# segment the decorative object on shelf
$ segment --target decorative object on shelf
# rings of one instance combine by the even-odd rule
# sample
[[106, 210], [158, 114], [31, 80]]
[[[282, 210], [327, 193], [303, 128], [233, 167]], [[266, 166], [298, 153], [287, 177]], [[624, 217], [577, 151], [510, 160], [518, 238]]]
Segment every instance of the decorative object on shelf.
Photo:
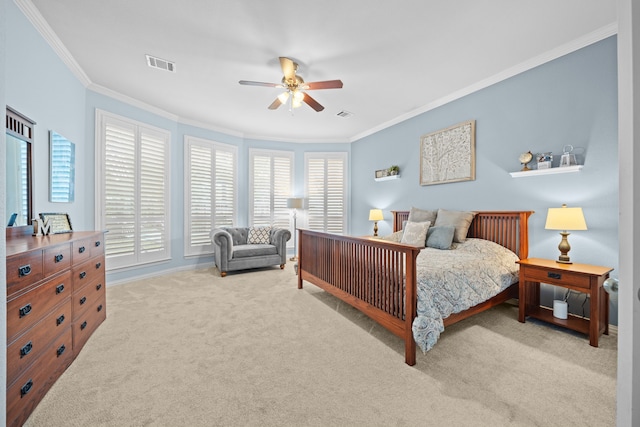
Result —
[[395, 165], [392, 165], [392, 166], [388, 168], [388, 175], [392, 176], [400, 174], [399, 173], [399, 166]]
[[566, 167], [573, 166], [577, 165], [576, 156], [572, 152], [574, 148], [572, 145], [568, 144], [563, 147], [563, 154], [561, 157], [559, 166], [562, 167]]
[[523, 167], [520, 171], [527, 171], [531, 170], [528, 166], [528, 165], [533, 159], [533, 155], [531, 151], [527, 151], [529, 152], [522, 153], [520, 154], [519, 159], [519, 160]]
[[552, 152], [547, 152], [543, 153], [538, 153], [536, 157], [537, 159], [537, 165], [538, 169], [548, 169], [552, 168], [553, 156]]
[[287, 198], [287, 208], [292, 209], [293, 213], [294, 231], [293, 229], [294, 241], [294, 256], [289, 259], [292, 261], [297, 261], [297, 223], [296, 225], [297, 219], [297, 209], [304, 209], [304, 198], [299, 198], [293, 197], [295, 198]]
[[554, 300], [553, 307], [553, 315], [555, 318], [562, 319], [567, 319], [568, 315], [568, 305], [567, 301], [563, 300]]
[[51, 227], [48, 220], [43, 220], [38, 218], [34, 218], [32, 219], [33, 229], [33, 236], [45, 236], [51, 233]]
[[546, 220], [545, 229], [557, 230], [561, 230], [560, 234], [562, 238], [558, 248], [561, 254], [556, 262], [567, 264], [571, 264], [568, 254], [571, 248], [568, 241], [567, 236], [569, 235], [568, 230], [587, 230], [586, 222], [583, 213], [582, 208], [578, 207], [569, 208], [564, 203], [561, 208], [549, 208]]
[[420, 185], [430, 185], [463, 181], [475, 180], [475, 120], [470, 120], [433, 133], [421, 136], [420, 145]]
[[380, 209], [371, 209], [369, 215], [369, 221], [374, 221], [374, 237], [377, 237], [378, 228], [377, 224], [379, 220], [380, 221], [384, 219], [382, 210]]
[[42, 222], [49, 225], [51, 234], [68, 233], [73, 231], [70, 219], [67, 213], [40, 213], [39, 215]]

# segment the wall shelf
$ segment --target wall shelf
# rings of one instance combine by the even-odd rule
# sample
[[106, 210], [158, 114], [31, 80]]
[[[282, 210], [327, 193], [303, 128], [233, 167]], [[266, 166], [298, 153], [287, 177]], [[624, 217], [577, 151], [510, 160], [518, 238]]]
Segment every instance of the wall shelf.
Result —
[[579, 172], [583, 167], [583, 165], [576, 165], [574, 166], [558, 167], [546, 169], [537, 169], [525, 171], [510, 172], [510, 175], [514, 178], [519, 178], [527, 176], [532, 176], [547, 175], [565, 173]]
[[390, 175], [377, 178], [374, 178], [375, 181], [385, 181], [389, 180], [398, 179], [400, 178], [400, 174], [396, 174], [398, 175]]

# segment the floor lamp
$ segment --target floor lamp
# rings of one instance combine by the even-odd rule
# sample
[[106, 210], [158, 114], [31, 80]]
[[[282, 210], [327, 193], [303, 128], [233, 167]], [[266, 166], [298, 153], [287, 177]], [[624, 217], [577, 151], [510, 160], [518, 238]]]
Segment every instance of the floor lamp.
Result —
[[296, 261], [297, 259], [297, 223], [296, 225], [297, 217], [297, 209], [303, 209], [304, 205], [304, 198], [287, 198], [287, 208], [293, 209], [294, 230], [293, 235], [294, 233], [294, 256], [289, 259], [292, 261]]

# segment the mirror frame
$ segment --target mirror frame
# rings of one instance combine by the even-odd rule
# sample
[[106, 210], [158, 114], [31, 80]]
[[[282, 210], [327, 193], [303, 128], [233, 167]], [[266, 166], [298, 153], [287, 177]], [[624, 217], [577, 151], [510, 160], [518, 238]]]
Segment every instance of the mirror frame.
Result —
[[[12, 234], [24, 234], [25, 230], [30, 231], [32, 227], [33, 211], [33, 175], [32, 152], [32, 144], [34, 140], [34, 126], [36, 122], [23, 115], [7, 105], [6, 110], [6, 134], [10, 135], [27, 143], [27, 180], [28, 192], [27, 225], [23, 226], [9, 227], [5, 226], [7, 230], [7, 235]], [[13, 232], [9, 233], [10, 229]]]

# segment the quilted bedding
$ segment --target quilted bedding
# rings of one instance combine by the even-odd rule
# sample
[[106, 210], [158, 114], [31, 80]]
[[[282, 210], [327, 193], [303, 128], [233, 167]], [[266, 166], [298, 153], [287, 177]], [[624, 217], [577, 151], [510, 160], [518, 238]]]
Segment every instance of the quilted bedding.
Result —
[[483, 302], [496, 295], [518, 280], [518, 258], [516, 254], [496, 243], [487, 240], [471, 238], [462, 243], [454, 243], [451, 250], [442, 250], [425, 247], [417, 257], [417, 276], [418, 295], [417, 316], [412, 325], [413, 336], [418, 346], [425, 352], [431, 349], [444, 329], [443, 319], [454, 313], [460, 312]]

